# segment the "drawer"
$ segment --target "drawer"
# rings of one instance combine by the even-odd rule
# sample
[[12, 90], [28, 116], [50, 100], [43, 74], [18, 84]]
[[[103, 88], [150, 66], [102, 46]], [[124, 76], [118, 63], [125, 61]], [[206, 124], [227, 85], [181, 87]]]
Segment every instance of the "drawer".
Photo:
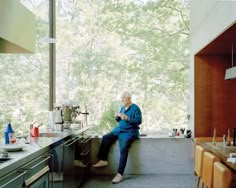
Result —
[[91, 149], [87, 149], [87, 150], [82, 151], [80, 155], [81, 157], [81, 159], [83, 163], [86, 167], [89, 167], [91, 159]]
[[5, 176], [0, 179], [0, 188], [21, 188], [24, 180], [24, 177], [27, 172], [28, 171], [15, 171]]
[[85, 153], [83, 152], [91, 149], [91, 142], [92, 138], [90, 137], [86, 137], [88, 138], [84, 138], [80, 141], [81, 149], [82, 147], [82, 152], [80, 153]]
[[46, 155], [39, 157], [23, 166], [23, 167], [20, 168], [20, 170], [24, 171], [28, 171], [27, 172], [25, 176], [26, 179], [29, 178], [44, 168], [44, 167], [49, 165], [49, 161], [53, 159], [51, 155]]

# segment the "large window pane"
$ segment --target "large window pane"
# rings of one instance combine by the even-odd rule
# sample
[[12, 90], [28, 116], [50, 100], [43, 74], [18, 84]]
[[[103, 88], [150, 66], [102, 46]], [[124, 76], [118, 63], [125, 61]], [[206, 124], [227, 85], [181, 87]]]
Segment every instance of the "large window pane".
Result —
[[173, 128], [187, 127], [188, 72], [189, 40], [189, 12], [188, 1], [182, 0], [123, 0], [119, 1], [115, 0], [96, 0], [92, 1], [82, 0], [57, 0], [57, 7], [57, 103], [61, 104], [68, 100], [75, 104], [87, 104], [89, 108], [90, 114], [89, 118], [90, 124], [94, 124], [99, 126], [96, 131], [103, 133], [112, 128], [116, 124], [113, 117], [114, 112], [118, 110], [119, 102], [119, 94], [124, 90], [130, 90], [134, 95], [134, 100], [142, 109], [144, 120], [142, 126], [143, 130], [147, 132], [153, 132], [164, 133]]
[[40, 0], [34, 1], [22, 0], [20, 1], [36, 15], [36, 29], [37, 35], [36, 50], [36, 54], [0, 54], [0, 86], [1, 90], [0, 95], [0, 124], [2, 125], [0, 129], [2, 133], [8, 118], [11, 120], [13, 127], [17, 132], [29, 130], [29, 124], [34, 120], [47, 124], [48, 96], [48, 44], [42, 41], [42, 39], [48, 36], [48, 0]]

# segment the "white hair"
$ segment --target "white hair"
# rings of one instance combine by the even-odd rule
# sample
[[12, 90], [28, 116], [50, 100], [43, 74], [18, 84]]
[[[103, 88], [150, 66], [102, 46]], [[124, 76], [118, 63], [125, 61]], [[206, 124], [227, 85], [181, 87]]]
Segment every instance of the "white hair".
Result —
[[132, 98], [132, 94], [130, 92], [126, 91], [125, 90], [122, 94], [122, 97]]

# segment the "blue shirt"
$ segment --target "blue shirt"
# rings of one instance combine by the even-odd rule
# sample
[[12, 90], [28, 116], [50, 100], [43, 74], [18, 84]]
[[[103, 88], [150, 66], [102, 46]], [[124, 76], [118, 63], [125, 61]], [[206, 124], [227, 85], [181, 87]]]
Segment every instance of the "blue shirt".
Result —
[[139, 135], [139, 131], [140, 127], [139, 126], [142, 122], [142, 114], [140, 108], [135, 104], [131, 104], [127, 110], [125, 106], [122, 106], [119, 112], [125, 114], [128, 118], [128, 120], [123, 120], [119, 117], [115, 118], [118, 123], [118, 125], [113, 129], [113, 133], [120, 136], [122, 138], [137, 137], [138, 139]]

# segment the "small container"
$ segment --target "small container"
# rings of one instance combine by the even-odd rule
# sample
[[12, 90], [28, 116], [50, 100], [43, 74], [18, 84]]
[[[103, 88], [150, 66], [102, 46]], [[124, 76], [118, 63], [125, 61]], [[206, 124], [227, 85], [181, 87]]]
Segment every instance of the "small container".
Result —
[[34, 137], [39, 137], [39, 128], [37, 127], [33, 127], [31, 130], [31, 136]]

